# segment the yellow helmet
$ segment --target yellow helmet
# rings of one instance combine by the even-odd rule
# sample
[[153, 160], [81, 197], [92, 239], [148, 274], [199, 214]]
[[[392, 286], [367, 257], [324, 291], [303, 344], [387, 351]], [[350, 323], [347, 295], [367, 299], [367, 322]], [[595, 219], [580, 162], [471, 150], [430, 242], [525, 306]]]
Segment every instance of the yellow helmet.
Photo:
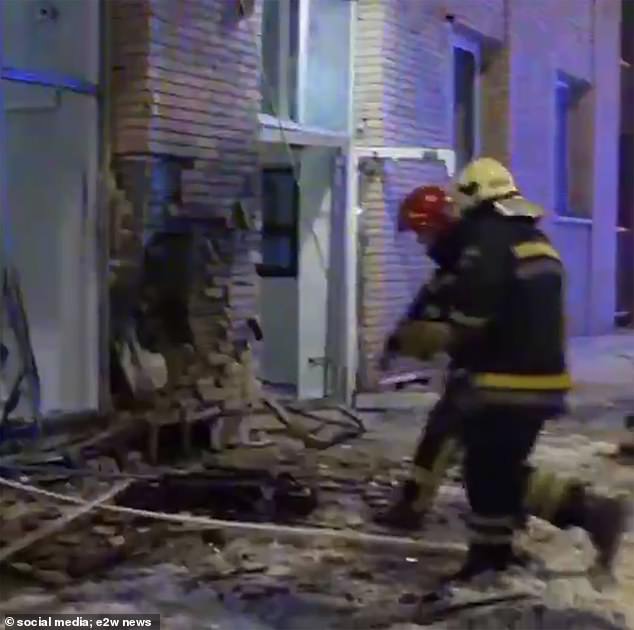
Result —
[[467, 165], [459, 175], [454, 184], [453, 197], [455, 212], [459, 217], [470, 209], [485, 201], [493, 202], [493, 206], [498, 213], [510, 217], [524, 217], [538, 220], [545, 215], [544, 209], [539, 205], [528, 201], [520, 195], [513, 177], [509, 170], [495, 159], [485, 157], [474, 160]]
[[461, 171], [454, 185], [454, 200], [461, 213], [466, 210], [479, 204], [484, 201], [492, 201], [510, 196], [514, 193], [519, 194], [513, 177], [508, 169], [495, 159], [485, 157], [473, 160]]

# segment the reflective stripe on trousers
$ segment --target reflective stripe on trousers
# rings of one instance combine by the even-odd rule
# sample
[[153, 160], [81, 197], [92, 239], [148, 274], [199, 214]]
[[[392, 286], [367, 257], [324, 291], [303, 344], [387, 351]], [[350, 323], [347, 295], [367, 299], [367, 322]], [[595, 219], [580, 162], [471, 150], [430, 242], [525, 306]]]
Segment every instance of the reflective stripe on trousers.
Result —
[[512, 544], [517, 520], [510, 516], [490, 516], [472, 513], [469, 518], [468, 523], [470, 543], [495, 546], [500, 545], [506, 546]]

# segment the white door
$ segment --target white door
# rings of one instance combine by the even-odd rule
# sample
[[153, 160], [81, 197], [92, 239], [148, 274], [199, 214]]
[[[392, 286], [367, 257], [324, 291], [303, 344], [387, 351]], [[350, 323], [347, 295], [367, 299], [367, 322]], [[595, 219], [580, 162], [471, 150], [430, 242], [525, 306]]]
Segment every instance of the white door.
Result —
[[327, 371], [330, 367], [327, 357], [327, 344], [330, 250], [330, 237], [332, 210], [332, 193], [335, 157], [335, 149], [320, 147], [303, 147], [301, 154], [300, 181], [299, 261], [298, 285], [299, 327], [298, 398], [303, 399], [320, 398], [325, 395]]

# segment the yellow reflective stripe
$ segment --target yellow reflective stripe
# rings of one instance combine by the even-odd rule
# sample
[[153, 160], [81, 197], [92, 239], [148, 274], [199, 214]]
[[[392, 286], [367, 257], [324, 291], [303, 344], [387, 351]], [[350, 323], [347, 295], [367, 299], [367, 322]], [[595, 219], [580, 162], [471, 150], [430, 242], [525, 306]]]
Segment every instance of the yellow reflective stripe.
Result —
[[433, 472], [421, 467], [415, 466], [412, 476], [413, 480], [420, 486], [435, 486], [437, 482], [436, 478]]
[[517, 277], [523, 280], [543, 275], [557, 275], [561, 277], [562, 273], [562, 267], [561, 262], [551, 258], [541, 258], [526, 259], [519, 261], [515, 272]]
[[542, 256], [555, 259], [560, 260], [559, 253], [549, 244], [545, 242], [525, 242], [517, 245], [512, 248], [513, 252], [517, 258], [522, 259], [532, 258]]
[[417, 497], [413, 504], [414, 511], [422, 511], [429, 508], [439, 489], [443, 478], [450, 467], [452, 459], [458, 449], [458, 444], [456, 440], [449, 438], [441, 446], [433, 462], [430, 470], [426, 469], [421, 466], [415, 466], [413, 474], [414, 479], [420, 487]]
[[459, 311], [453, 310], [450, 314], [450, 320], [455, 323], [467, 327], [478, 328], [484, 326], [488, 322], [487, 318], [471, 316], [465, 314]]
[[474, 380], [477, 387], [483, 388], [500, 389], [523, 390], [566, 390], [571, 388], [572, 382], [570, 375], [568, 373], [564, 373], [553, 375], [527, 375], [492, 373], [475, 374]]
[[531, 406], [536, 405], [541, 406], [546, 405], [559, 406], [563, 407], [564, 403], [564, 398], [567, 390], [528, 390], [506, 389], [481, 389], [479, 391], [479, 400], [486, 403], [493, 404], [526, 405]]
[[531, 472], [528, 481], [524, 499], [524, 505], [529, 514], [550, 522], [561, 507], [563, 502], [574, 482], [571, 479], [559, 477], [554, 473], [549, 471], [543, 471], [538, 469]]

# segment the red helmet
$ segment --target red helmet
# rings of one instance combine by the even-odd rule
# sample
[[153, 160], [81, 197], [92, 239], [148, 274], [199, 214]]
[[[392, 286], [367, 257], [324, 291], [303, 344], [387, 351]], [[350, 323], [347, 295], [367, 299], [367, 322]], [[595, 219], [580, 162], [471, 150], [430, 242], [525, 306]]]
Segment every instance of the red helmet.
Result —
[[455, 220], [451, 215], [449, 208], [450, 200], [444, 190], [437, 186], [421, 186], [412, 191], [401, 203], [399, 214], [399, 231], [413, 231], [417, 233], [430, 232], [437, 234], [443, 232], [451, 226]]

